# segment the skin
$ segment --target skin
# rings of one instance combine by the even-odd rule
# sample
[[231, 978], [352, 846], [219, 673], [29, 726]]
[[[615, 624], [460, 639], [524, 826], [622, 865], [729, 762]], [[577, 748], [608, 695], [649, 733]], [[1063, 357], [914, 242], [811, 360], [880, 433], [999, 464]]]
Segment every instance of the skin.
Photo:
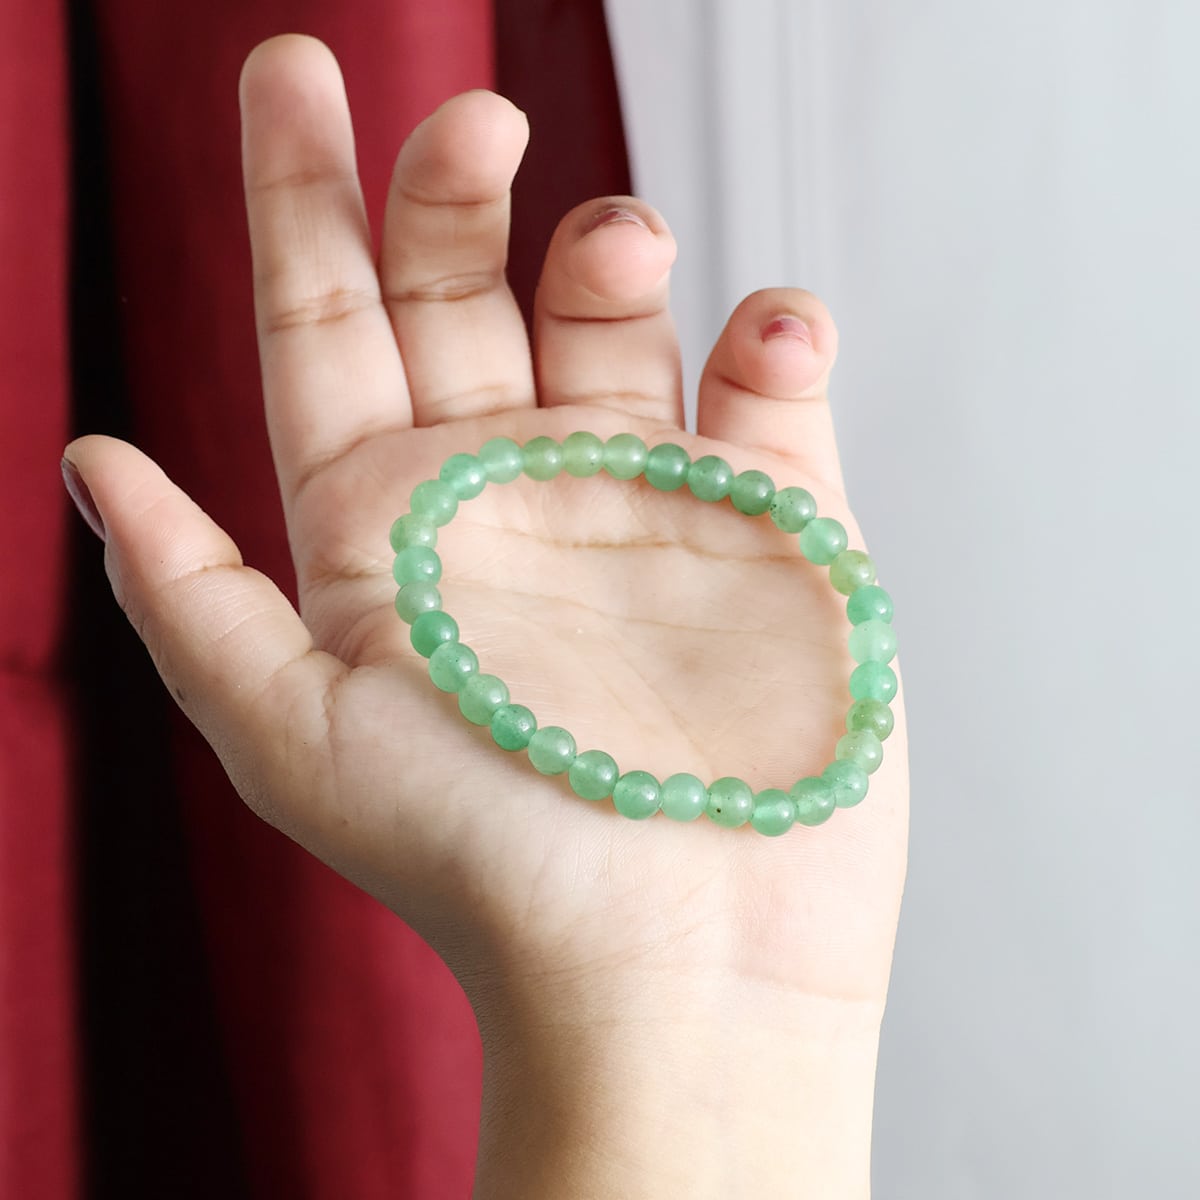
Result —
[[[394, 611], [387, 531], [416, 484], [491, 437], [633, 432], [802, 486], [864, 546], [845, 499], [827, 395], [838, 335], [826, 307], [808, 292], [775, 288], [740, 303], [714, 348], [698, 390], [698, 436], [683, 432], [678, 350], [667, 302], [674, 243], [660, 215], [634, 197], [600, 198], [566, 215], [547, 252], [530, 339], [503, 278], [511, 183], [528, 137], [524, 116], [504, 99], [481, 91], [453, 98], [413, 132], [399, 155], [378, 251], [364, 219], [344, 90], [333, 56], [315, 40], [288, 35], [257, 47], [242, 73], [243, 150], [265, 405], [301, 596], [298, 614], [269, 579], [242, 565], [236, 545], [139, 450], [110, 438], [85, 436], [65, 451], [100, 513], [111, 585], [178, 703], [206, 736], [251, 809], [390, 907], [445, 957], [473, 1003], [483, 1036], [486, 1074], [476, 1197], [866, 1196], [876, 1048], [905, 867], [907, 764], [903, 703], [866, 803], [774, 840], [701, 822], [629, 821], [499, 750], [432, 686]], [[623, 769], [743, 776], [757, 791], [818, 772], [831, 757], [848, 701], [843, 599], [768, 520], [604, 477], [490, 487], [440, 533], [446, 606], [482, 659], [538, 717], [614, 754]]]

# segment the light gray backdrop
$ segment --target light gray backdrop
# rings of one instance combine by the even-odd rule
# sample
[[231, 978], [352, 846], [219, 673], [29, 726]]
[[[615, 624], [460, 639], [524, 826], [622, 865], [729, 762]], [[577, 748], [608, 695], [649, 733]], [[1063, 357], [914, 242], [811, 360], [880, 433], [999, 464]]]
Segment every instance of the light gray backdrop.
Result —
[[1191, 0], [1104, 1], [609, 0], [638, 189], [670, 219], [682, 249], [674, 287], [690, 384], [732, 304], [758, 286], [799, 283], [826, 299], [842, 332], [833, 400], [851, 498], [897, 606], [912, 743], [913, 815], [910, 871], [880, 1067], [874, 1193], [883, 1200], [1049, 1200], [1200, 1197], [1200, 576], [1196, 531], [1200, 508], [1200, 6]]

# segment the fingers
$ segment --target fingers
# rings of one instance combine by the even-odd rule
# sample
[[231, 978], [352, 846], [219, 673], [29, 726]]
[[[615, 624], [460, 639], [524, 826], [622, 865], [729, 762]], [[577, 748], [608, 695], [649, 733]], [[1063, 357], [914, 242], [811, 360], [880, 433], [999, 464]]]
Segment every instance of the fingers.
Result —
[[400, 152], [391, 184], [384, 226], [380, 271], [387, 306], [408, 378], [415, 424], [426, 425], [533, 405], [533, 382], [526, 329], [505, 277], [509, 231], [510, 187], [528, 138], [526, 119], [511, 103], [482, 90], [457, 96], [417, 127]]
[[243, 129], [243, 166], [254, 273], [254, 291], [267, 418], [285, 507], [308, 478], [374, 433], [411, 424], [402, 364], [381, 297], [357, 173], [350, 117], [341, 75], [331, 52], [314, 39], [290, 35], [269, 40], [253, 51], [243, 69], [240, 89]]
[[769, 289], [751, 294], [735, 309], [712, 352], [701, 377], [698, 401], [698, 433], [783, 457], [839, 493], [844, 490], [827, 393], [830, 372], [837, 354], [838, 333], [826, 306], [809, 292], [792, 289]]
[[592, 201], [573, 210], [558, 226], [549, 248], [536, 296], [534, 327], [535, 354], [540, 404], [544, 406], [583, 403], [603, 406], [659, 422], [681, 425], [683, 417], [678, 344], [668, 306], [669, 271], [675, 257], [675, 242], [659, 214], [633, 197], [617, 197]]

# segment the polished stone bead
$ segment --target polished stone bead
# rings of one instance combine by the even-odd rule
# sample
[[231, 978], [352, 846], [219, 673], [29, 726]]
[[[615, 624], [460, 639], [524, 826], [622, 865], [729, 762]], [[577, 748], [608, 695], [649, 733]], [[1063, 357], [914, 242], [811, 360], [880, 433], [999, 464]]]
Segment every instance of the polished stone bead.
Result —
[[576, 756], [576, 744], [572, 735], [562, 727], [548, 726], [537, 730], [532, 736], [528, 745], [529, 760], [538, 772], [548, 775], [557, 775], [568, 771]]
[[842, 736], [836, 744], [835, 757], [839, 760], [849, 760], [857, 763], [868, 775], [874, 773], [881, 764], [883, 755], [882, 744], [877, 736], [868, 730], [858, 730]]
[[656, 778], [648, 772], [636, 770], [627, 772], [619, 777], [613, 790], [613, 805], [618, 812], [629, 818], [637, 820], [649, 818], [660, 809], [661, 793], [660, 786]]
[[428, 519], [407, 513], [397, 519], [392, 525], [389, 536], [390, 543], [394, 551], [398, 552], [411, 545], [421, 545], [433, 548], [437, 542], [437, 527]]
[[896, 634], [890, 625], [878, 619], [872, 619], [855, 626], [851, 631], [848, 644], [851, 655], [857, 663], [874, 661], [886, 664], [895, 656], [897, 648]]
[[495, 675], [476, 673], [469, 677], [458, 692], [460, 712], [467, 721], [477, 725], [489, 725], [496, 710], [509, 702], [509, 691], [504, 682]]
[[405, 584], [399, 589], [395, 601], [395, 608], [401, 619], [410, 624], [422, 613], [441, 608], [441, 596], [435, 585], [425, 581], [414, 581]]
[[526, 443], [522, 451], [524, 472], [529, 478], [539, 481], [547, 481], [556, 477], [563, 468], [563, 450], [559, 443], [546, 436], [538, 436]]
[[393, 576], [396, 583], [401, 586], [409, 582], [423, 581], [435, 584], [440, 581], [442, 574], [442, 563], [437, 553], [428, 547], [416, 545], [403, 548], [397, 555], [393, 565]]
[[439, 479], [451, 486], [460, 501], [476, 498], [483, 490], [487, 482], [487, 475], [482, 463], [476, 456], [464, 453], [457, 453], [449, 457], [439, 470]]
[[687, 482], [689, 488], [698, 499], [708, 502], [717, 502], [729, 495], [733, 480], [733, 471], [727, 462], [718, 456], [706, 455], [694, 461], [688, 471]]
[[872, 699], [856, 700], [847, 713], [846, 722], [847, 731], [868, 730], [875, 734], [883, 742], [894, 729], [894, 715], [886, 703]]
[[661, 786], [661, 809], [666, 816], [673, 820], [683, 822], [694, 820], [704, 813], [708, 802], [708, 793], [702, 781], [694, 775], [687, 773], [676, 773], [664, 780]]
[[447, 612], [437, 609], [424, 611], [418, 615], [412, 623], [410, 631], [410, 640], [415, 650], [427, 659], [438, 646], [446, 642], [458, 641], [459, 637], [459, 628], [457, 622]]
[[847, 602], [847, 616], [851, 623], [856, 625], [868, 620], [877, 619], [890, 624], [893, 616], [893, 605], [890, 595], [875, 583], [860, 588], [851, 595]]
[[893, 669], [883, 663], [868, 661], [857, 666], [850, 675], [849, 684], [850, 695], [856, 700], [871, 699], [889, 703], [894, 699], [898, 689], [898, 681]]
[[498, 746], [507, 751], [518, 751], [526, 748], [537, 727], [537, 723], [533, 713], [524, 704], [504, 704], [493, 713], [490, 725], [493, 739]]
[[611, 795], [619, 775], [619, 769], [613, 757], [601, 750], [588, 750], [577, 755], [568, 770], [568, 782], [577, 795], [586, 800], [601, 800]]
[[489, 481], [499, 484], [511, 482], [518, 478], [523, 468], [523, 458], [520, 446], [509, 437], [494, 437], [483, 444], [477, 455]]
[[458, 693], [468, 679], [478, 671], [478, 659], [471, 648], [458, 641], [444, 643], [435, 649], [429, 658], [429, 674], [434, 685], [444, 692]]
[[708, 802], [706, 810], [709, 819], [719, 826], [734, 828], [744, 825], [750, 818], [753, 812], [754, 798], [750, 787], [738, 777], [722, 777], [711, 784], [708, 789]]
[[796, 806], [796, 821], [806, 826], [816, 826], [827, 820], [836, 808], [834, 790], [830, 783], [822, 777], [807, 777], [798, 781], [790, 790], [790, 795]]
[[603, 468], [604, 454], [604, 443], [597, 435], [586, 431], [578, 431], [570, 434], [563, 440], [563, 463], [566, 473], [574, 477], [588, 477], [596, 475]]
[[777, 489], [769, 508], [771, 520], [782, 532], [799, 533], [816, 515], [816, 502], [812, 495], [804, 488], [793, 486]]
[[842, 551], [846, 549], [848, 538], [845, 528], [836, 519], [816, 517], [809, 521], [799, 535], [799, 544], [802, 554], [811, 562], [817, 565], [830, 565]]
[[857, 549], [847, 549], [838, 554], [830, 566], [830, 582], [834, 589], [844, 595], [850, 596], [858, 590], [872, 584], [876, 577], [876, 569], [873, 562], [865, 552]]
[[448, 524], [456, 514], [458, 506], [458, 498], [452, 487], [441, 479], [424, 481], [415, 486], [410, 499], [410, 508], [415, 515], [423, 516], [439, 527]]
[[674, 491], [682, 488], [687, 481], [691, 460], [686, 451], [679, 445], [667, 442], [655, 446], [648, 451], [644, 475], [648, 482], [656, 489], [662, 491]]
[[779, 836], [787, 832], [796, 821], [797, 809], [794, 801], [787, 792], [780, 789], [766, 789], [755, 796], [751, 823], [755, 830], [766, 836]]
[[768, 511], [774, 498], [775, 488], [773, 481], [764, 472], [752, 469], [741, 472], [734, 477], [730, 490], [730, 499], [734, 508], [741, 513], [753, 516], [760, 515]]
[[855, 760], [843, 759], [830, 764], [825, 769], [822, 776], [832, 788], [836, 807], [846, 808], [856, 806], [867, 794], [869, 778], [867, 773]]
[[621, 433], [609, 438], [604, 445], [604, 456], [603, 465], [606, 472], [616, 479], [625, 480], [634, 479], [643, 472], [647, 461], [648, 453], [645, 443], [641, 438], [629, 433]]

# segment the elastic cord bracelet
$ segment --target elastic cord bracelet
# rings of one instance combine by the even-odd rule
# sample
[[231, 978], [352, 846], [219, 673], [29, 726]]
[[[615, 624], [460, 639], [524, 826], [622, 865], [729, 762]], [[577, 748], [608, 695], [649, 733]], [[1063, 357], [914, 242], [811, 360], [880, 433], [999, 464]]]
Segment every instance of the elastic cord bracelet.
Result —
[[[766, 836], [780, 836], [794, 825], [819, 826], [839, 807], [853, 807], [866, 796], [869, 777], [882, 763], [882, 744], [895, 725], [890, 703], [897, 693], [897, 677], [889, 665], [896, 652], [892, 598], [876, 582], [876, 568], [866, 552], [847, 548], [847, 531], [838, 520], [817, 516], [814, 497], [800, 486], [777, 488], [769, 476], [755, 469], [736, 474], [722, 458], [708, 454], [693, 461], [681, 446], [668, 442], [650, 448], [637, 436], [625, 432], [605, 440], [581, 430], [559, 442], [542, 435], [521, 446], [505, 436], [488, 440], [475, 455], [457, 452], [444, 463], [437, 479], [421, 482], [412, 490], [410, 509], [391, 526], [397, 613], [410, 627], [411, 646], [427, 660], [430, 679], [442, 691], [457, 694], [460, 711], [469, 723], [489, 727], [494, 743], [507, 752], [526, 751], [534, 769], [545, 775], [566, 775], [574, 794], [593, 802], [611, 797], [616, 811], [635, 820], [661, 813], [681, 823], [704, 815], [716, 825], [733, 829], [748, 824]], [[658, 491], [688, 490], [700, 501], [714, 503], [729, 499], [734, 509], [752, 518], [767, 515], [780, 531], [797, 535], [800, 552], [810, 563], [828, 567], [831, 586], [847, 598], [850, 654], [857, 664], [849, 678], [850, 705], [834, 759], [820, 774], [799, 779], [790, 789], [768, 788], [756, 793], [741, 778], [725, 776], [706, 785], [695, 775], [680, 772], [660, 781], [643, 770], [620, 771], [614, 757], [599, 748], [578, 752], [573, 735], [559, 726], [540, 727], [531, 709], [511, 701], [507, 686], [498, 677], [480, 672], [477, 654], [460, 640], [458, 623], [444, 610], [438, 588], [443, 566], [435, 550], [438, 528], [452, 521], [461, 502], [477, 497], [487, 484], [509, 483], [521, 476], [545, 482], [562, 473], [578, 478], [602, 472], [622, 482], [642, 477]]]

